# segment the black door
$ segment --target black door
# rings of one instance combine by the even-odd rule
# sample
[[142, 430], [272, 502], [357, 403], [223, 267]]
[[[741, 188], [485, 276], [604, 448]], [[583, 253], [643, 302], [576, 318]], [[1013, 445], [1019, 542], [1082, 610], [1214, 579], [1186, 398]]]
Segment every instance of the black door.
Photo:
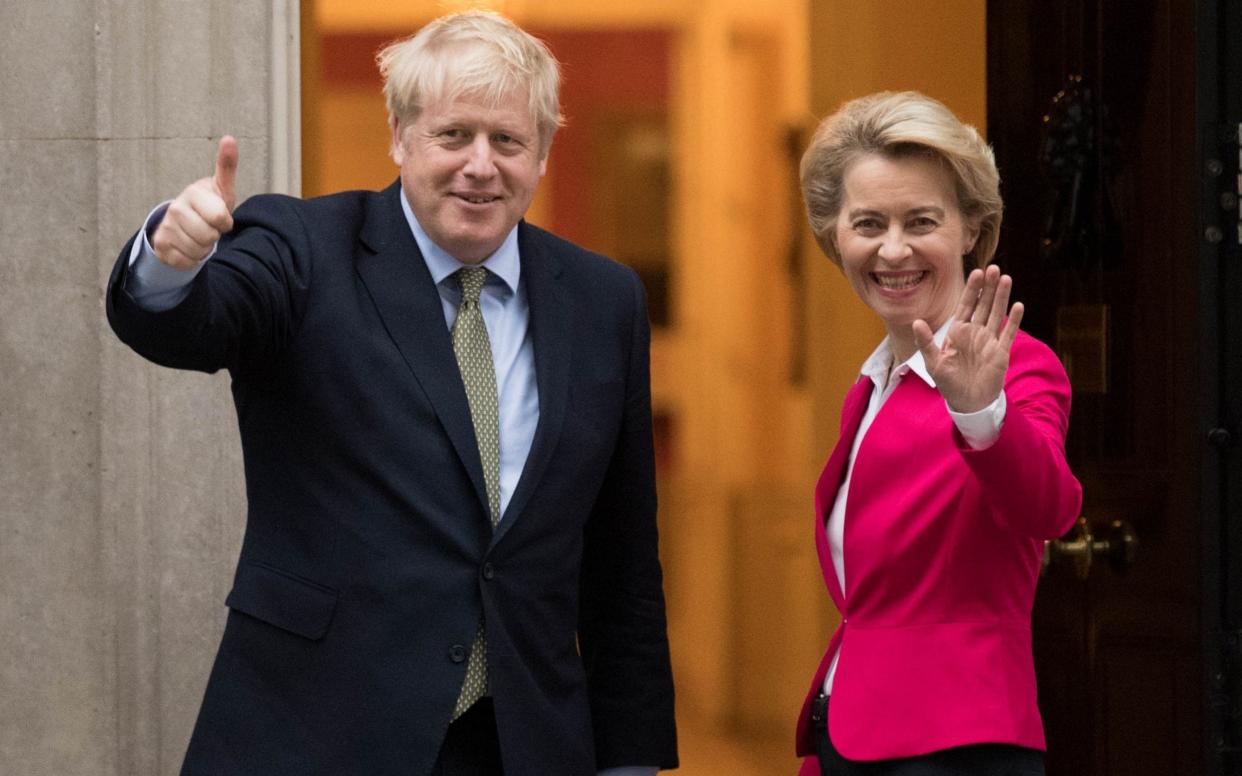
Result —
[[1215, 0], [1201, 3], [1199, 11], [1199, 41], [1198, 116], [1200, 147], [1201, 298], [1203, 302], [1202, 352], [1206, 353], [1203, 391], [1203, 427], [1209, 450], [1204, 457], [1202, 527], [1204, 599], [1203, 611], [1206, 691], [1205, 772], [1212, 776], [1242, 774], [1242, 457], [1238, 443], [1242, 433], [1242, 211], [1237, 207], [1242, 190], [1242, 4], [1234, 0]]
[[1083, 530], [1096, 544], [1069, 536], [1039, 586], [1034, 623], [1040, 698], [1048, 735], [1050, 776], [1171, 776], [1229, 772], [1222, 750], [1239, 743], [1234, 688], [1242, 677], [1225, 653], [1242, 627], [1242, 576], [1231, 580], [1229, 560], [1242, 553], [1242, 529], [1229, 530], [1228, 509], [1238, 518], [1237, 422], [1239, 304], [1237, 81], [1224, 82], [1242, 39], [1224, 29], [1239, 3], [1186, 0], [988, 0], [988, 134], [997, 154], [1006, 206], [998, 263], [1015, 277], [1015, 295], [1029, 306], [1024, 327], [1058, 349], [1070, 373], [1075, 395], [1067, 453], [1084, 486]]

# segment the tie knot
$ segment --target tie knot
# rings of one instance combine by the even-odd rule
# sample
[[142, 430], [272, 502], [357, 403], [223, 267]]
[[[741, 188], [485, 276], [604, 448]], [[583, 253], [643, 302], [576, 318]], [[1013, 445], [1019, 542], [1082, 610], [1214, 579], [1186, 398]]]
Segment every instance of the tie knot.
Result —
[[458, 270], [456, 274], [462, 291], [462, 303], [471, 303], [478, 304], [482, 288], [487, 276], [487, 269], [480, 267], [469, 267]]

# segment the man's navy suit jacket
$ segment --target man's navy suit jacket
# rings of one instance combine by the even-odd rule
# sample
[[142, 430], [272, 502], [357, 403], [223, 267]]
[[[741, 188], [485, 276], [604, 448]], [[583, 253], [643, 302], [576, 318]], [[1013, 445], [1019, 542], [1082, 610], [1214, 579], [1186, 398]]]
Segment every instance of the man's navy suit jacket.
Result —
[[588, 774], [615, 765], [676, 765], [673, 700], [657, 539], [649, 380], [649, 332], [643, 288], [632, 271], [525, 223], [519, 224], [520, 276], [528, 294], [540, 414], [529, 458], [502, 521], [494, 534], [469, 410], [438, 294], [401, 210], [396, 183], [383, 192], [349, 192], [305, 201], [276, 195], [254, 197], [235, 211], [235, 225], [179, 305], [165, 312], [144, 312], [124, 290], [129, 246], [122, 252], [108, 286], [107, 313], [115, 332], [138, 353], [161, 365], [206, 371], [229, 369], [243, 447], [248, 503], [247, 523], [222, 640], [183, 767], [183, 774], [410, 775], [430, 772], [445, 734], [480, 615], [486, 619], [489, 679], [507, 774]]

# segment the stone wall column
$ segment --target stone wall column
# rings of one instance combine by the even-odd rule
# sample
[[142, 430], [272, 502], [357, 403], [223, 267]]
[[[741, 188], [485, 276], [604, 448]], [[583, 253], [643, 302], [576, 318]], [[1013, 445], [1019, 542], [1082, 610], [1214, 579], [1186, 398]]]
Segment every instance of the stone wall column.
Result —
[[224, 620], [224, 602], [244, 524], [245, 502], [236, 425], [226, 376], [179, 373], [148, 365], [114, 339], [104, 320], [102, 287], [117, 252], [153, 205], [211, 171], [218, 136], [233, 133], [240, 142], [239, 194], [298, 190], [297, 1], [268, 0], [204, 3], [187, 0], [20, 0], [0, 4], [0, 413], [0, 770], [37, 776], [121, 776], [177, 772]]

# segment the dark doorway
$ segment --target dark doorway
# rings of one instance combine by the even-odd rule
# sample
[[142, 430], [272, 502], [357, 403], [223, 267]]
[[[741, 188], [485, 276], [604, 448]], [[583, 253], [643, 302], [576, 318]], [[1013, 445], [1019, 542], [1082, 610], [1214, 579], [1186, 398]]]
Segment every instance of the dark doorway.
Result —
[[1242, 435], [1242, 303], [1242, 212], [1238, 205], [1242, 189], [1242, 7], [1236, 0], [1214, 0], [1200, 3], [1198, 61], [1201, 68], [1197, 86], [1199, 108], [1201, 225], [1204, 239], [1200, 241], [1201, 295], [1204, 307], [1203, 352], [1209, 354], [1204, 370], [1203, 419], [1208, 448], [1203, 467], [1203, 545], [1205, 680], [1207, 689], [1205, 746], [1208, 776], [1242, 775], [1242, 461], [1238, 443]]
[[1236, 665], [1223, 657], [1242, 627], [1242, 578], [1229, 583], [1230, 560], [1242, 553], [1242, 532], [1228, 530], [1228, 514], [1238, 518], [1238, 439], [1239, 344], [1238, 121], [1237, 46], [1224, 45], [1239, 3], [1189, 0], [988, 0], [988, 131], [1002, 175], [1006, 212], [997, 262], [1015, 277], [1016, 296], [1029, 306], [1024, 327], [1059, 350], [1075, 387], [1067, 455], [1084, 485], [1084, 526], [1096, 545], [1071, 535], [1059, 549], [1084, 549], [1094, 563], [1057, 553], [1039, 587], [1034, 618], [1036, 662], [1049, 747], [1049, 776], [1235, 774], [1227, 751], [1237, 742]]

